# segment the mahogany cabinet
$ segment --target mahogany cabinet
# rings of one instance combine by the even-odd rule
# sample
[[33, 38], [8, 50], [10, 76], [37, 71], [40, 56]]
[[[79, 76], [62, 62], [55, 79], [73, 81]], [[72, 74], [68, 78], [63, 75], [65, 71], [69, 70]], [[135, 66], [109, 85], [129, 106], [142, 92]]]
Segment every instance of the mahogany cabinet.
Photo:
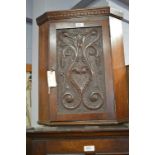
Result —
[[[92, 125], [115, 124], [128, 121], [128, 99], [126, 75], [126, 71], [124, 59], [124, 55], [122, 35], [122, 28], [121, 13], [114, 11], [108, 7], [103, 8], [89, 9], [82, 9], [61, 11], [47, 12], [37, 18], [37, 23], [39, 26], [39, 119], [38, 123], [41, 124], [54, 126], [69, 125]], [[54, 75], [55, 72], [56, 82], [57, 86], [48, 86], [47, 75], [47, 71]]]
[[26, 155], [128, 155], [129, 153], [129, 148], [128, 131], [128, 127], [121, 125], [113, 126], [103, 126], [71, 127], [57, 127], [43, 128], [37, 129], [27, 130], [27, 140]]

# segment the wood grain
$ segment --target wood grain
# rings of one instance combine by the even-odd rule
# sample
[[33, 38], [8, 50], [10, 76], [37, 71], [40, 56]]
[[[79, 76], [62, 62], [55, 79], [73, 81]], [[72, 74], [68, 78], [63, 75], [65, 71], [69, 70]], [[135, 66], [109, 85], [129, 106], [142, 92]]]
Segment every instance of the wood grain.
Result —
[[48, 63], [48, 34], [48, 23], [45, 23], [39, 27], [39, 120], [40, 120], [44, 121], [49, 119], [49, 97], [48, 93], [47, 78]]
[[116, 107], [117, 119], [120, 121], [128, 121], [128, 105], [127, 82], [127, 76], [125, 64], [124, 53], [123, 40], [122, 23], [118, 19], [111, 17], [110, 18], [110, 27], [111, 45], [112, 62], [113, 68], [113, 78], [114, 82], [115, 100]]
[[[97, 128], [96, 126], [96, 129], [91, 127], [86, 129], [77, 127], [71, 127], [70, 130], [67, 128], [63, 128], [51, 129], [47, 128], [37, 129], [27, 131], [27, 138], [29, 138], [29, 141], [27, 141], [27, 150], [29, 150], [26, 155], [37, 155], [58, 154], [90, 154], [108, 154], [113, 155], [117, 154], [124, 155], [122, 154], [127, 155], [129, 151], [128, 136], [128, 128], [122, 125], [118, 127], [114, 126], [108, 126]], [[84, 152], [84, 146], [91, 146], [89, 145], [94, 145], [95, 149], [95, 151], [91, 152]]]

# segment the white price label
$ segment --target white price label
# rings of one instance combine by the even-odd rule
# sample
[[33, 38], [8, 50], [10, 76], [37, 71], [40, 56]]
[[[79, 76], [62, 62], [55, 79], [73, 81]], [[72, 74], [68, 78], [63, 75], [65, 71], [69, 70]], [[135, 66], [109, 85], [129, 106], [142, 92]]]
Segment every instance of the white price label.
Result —
[[76, 23], [76, 25], [75, 23], [76, 27], [84, 27], [84, 23]]
[[56, 85], [55, 71], [47, 71], [47, 77], [48, 87], [56, 87], [57, 83]]
[[93, 145], [89, 146], [84, 146], [84, 152], [96, 151], [95, 150], [95, 146]]

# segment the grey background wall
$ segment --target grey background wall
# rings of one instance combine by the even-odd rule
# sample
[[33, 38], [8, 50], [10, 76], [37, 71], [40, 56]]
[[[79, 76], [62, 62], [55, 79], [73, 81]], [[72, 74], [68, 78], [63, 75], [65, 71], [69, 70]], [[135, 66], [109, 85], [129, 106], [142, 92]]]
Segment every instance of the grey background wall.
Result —
[[[98, 0], [96, 1], [89, 6], [87, 7], [96, 7], [109, 6], [118, 10], [122, 11], [123, 13], [123, 18], [127, 20], [129, 20], [129, 9], [126, 5], [122, 3], [117, 0]], [[129, 24], [125, 22], [122, 22], [123, 30], [123, 37], [125, 57], [125, 62], [127, 66], [129, 63]]]
[[26, 23], [26, 64], [32, 64], [32, 24], [28, 23]]
[[[26, 23], [26, 63], [28, 64], [32, 64], [32, 24], [27, 22]], [[31, 3], [34, 1], [30, 0], [27, 0], [26, 3], [26, 17], [32, 19], [33, 4]]]
[[[62, 10], [70, 9], [71, 8], [81, 0], [26, 0], [27, 5], [26, 6], [26, 16], [33, 19], [33, 23], [31, 27], [27, 26], [27, 42], [26, 46], [27, 56], [27, 62], [31, 62], [32, 64], [32, 126], [35, 127], [40, 126], [37, 124], [38, 116], [38, 27], [36, 23], [36, 18], [42, 14], [47, 11]], [[124, 15], [124, 18], [128, 20], [129, 18], [129, 9], [124, 5], [116, 0], [97, 0], [97, 1], [88, 6], [89, 7], [95, 7], [110, 6], [117, 9], [122, 11]], [[128, 57], [129, 49], [129, 41], [128, 37], [129, 27], [128, 23], [123, 22], [123, 37], [125, 53], [125, 63], [129, 65], [129, 55]]]

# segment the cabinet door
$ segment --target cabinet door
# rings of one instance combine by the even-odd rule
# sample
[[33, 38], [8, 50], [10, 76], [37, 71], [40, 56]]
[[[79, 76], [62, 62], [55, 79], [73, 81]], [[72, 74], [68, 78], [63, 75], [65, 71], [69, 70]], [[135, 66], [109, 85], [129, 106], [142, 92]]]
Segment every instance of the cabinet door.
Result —
[[110, 49], [110, 43], [109, 32], [108, 19], [103, 21], [89, 22], [74, 23], [76, 22], [66, 23], [50, 23], [49, 54], [49, 69], [53, 68], [52, 69], [56, 71], [56, 75], [57, 87], [52, 89], [50, 96], [50, 107], [51, 121], [72, 121], [95, 120], [113, 120], [115, 116], [114, 113], [114, 97], [113, 86], [112, 71]]

